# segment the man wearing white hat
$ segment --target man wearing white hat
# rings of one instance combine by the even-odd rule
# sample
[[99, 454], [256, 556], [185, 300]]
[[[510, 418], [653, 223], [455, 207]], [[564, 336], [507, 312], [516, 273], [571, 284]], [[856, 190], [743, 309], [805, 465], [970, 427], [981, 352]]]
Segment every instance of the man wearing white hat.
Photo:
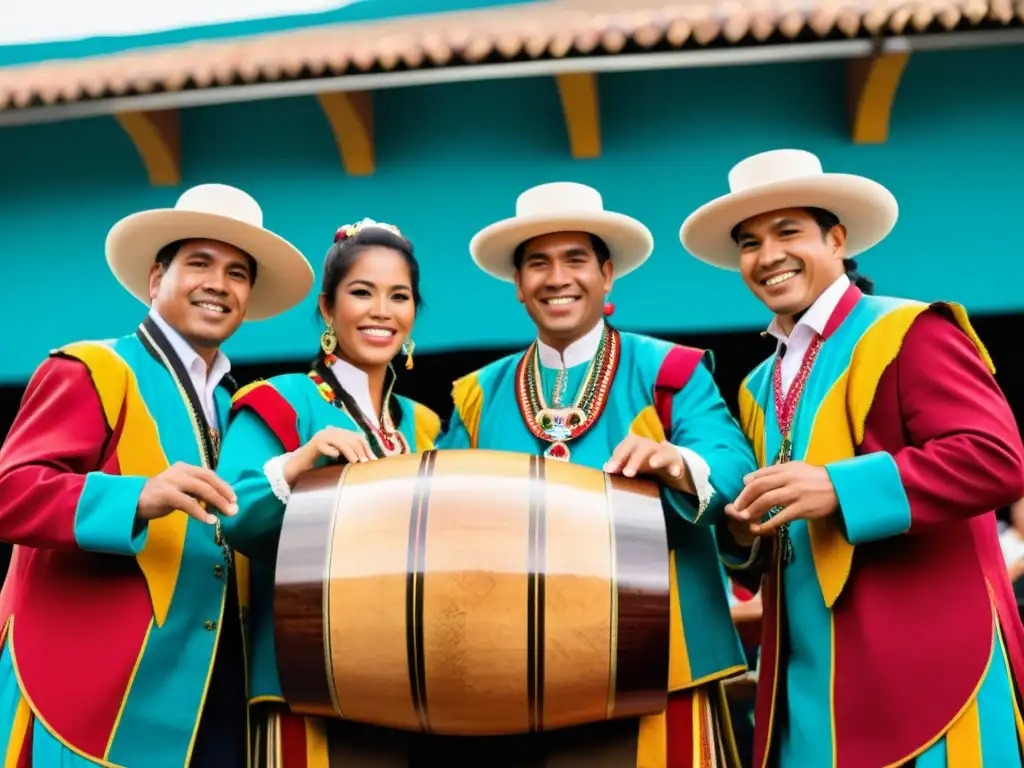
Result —
[[993, 511], [1024, 494], [1024, 449], [1010, 408], [995, 381], [991, 361], [960, 305], [868, 296], [846, 274], [851, 258], [880, 242], [895, 225], [898, 208], [893, 194], [876, 182], [856, 176], [823, 172], [818, 158], [808, 152], [780, 149], [743, 160], [729, 173], [730, 193], [699, 208], [682, 225], [681, 242], [695, 258], [740, 272], [746, 285], [775, 315], [767, 331], [778, 340], [776, 352], [746, 377], [739, 394], [741, 422], [762, 467], [745, 479], [745, 488], [727, 509], [732, 536], [722, 536], [723, 558], [735, 576], [755, 586], [763, 572], [764, 630], [756, 717], [756, 765], [874, 767], [879, 766], [1019, 766], [1017, 690], [1024, 668], [1024, 635], [999, 550]]
[[298, 249], [264, 228], [258, 203], [242, 191], [222, 185], [203, 185], [184, 192], [175, 208], [140, 212], [119, 221], [109, 232], [106, 245], [108, 265], [125, 288], [151, 309], [135, 333], [112, 341], [72, 343], [52, 353], [31, 378], [20, 411], [0, 452], [0, 539], [15, 546], [0, 605], [3, 632], [0, 659], [0, 740], [9, 766], [108, 765], [154, 768], [239, 768], [247, 763], [245, 678], [242, 624], [248, 589], [247, 563], [223, 545], [217, 514], [234, 514], [234, 491], [213, 473], [232, 391], [228, 361], [219, 348], [244, 321], [276, 316], [302, 300], [312, 285], [313, 271]]
[[[474, 237], [469, 248], [477, 265], [492, 276], [515, 285], [518, 297], [537, 327], [537, 339], [525, 352], [511, 355], [456, 381], [453, 392], [455, 410], [442, 447], [496, 449], [544, 455], [627, 476], [646, 475], [661, 484], [669, 540], [673, 623], [667, 680], [670, 693], [668, 712], [648, 718], [639, 728], [636, 754], [642, 767], [731, 765], [735, 753], [730, 732], [723, 734], [719, 720], [720, 680], [746, 670], [741, 648], [731, 621], [711, 525], [721, 519], [723, 506], [740, 492], [743, 476], [755, 468], [753, 455], [715, 386], [710, 353], [614, 329], [605, 320], [605, 300], [614, 280], [642, 266], [654, 247], [649, 229], [631, 217], [604, 210], [600, 193], [579, 183], [553, 183], [531, 188], [518, 198], [515, 217], [488, 226]], [[710, 751], [691, 762], [703, 743]]]

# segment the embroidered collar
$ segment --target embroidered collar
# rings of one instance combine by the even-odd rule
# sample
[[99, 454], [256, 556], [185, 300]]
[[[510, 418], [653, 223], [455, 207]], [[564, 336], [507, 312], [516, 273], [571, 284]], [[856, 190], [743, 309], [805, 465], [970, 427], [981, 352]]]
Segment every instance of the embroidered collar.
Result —
[[360, 428], [369, 440], [371, 448], [378, 457], [410, 452], [409, 445], [392, 420], [390, 406], [396, 375], [393, 368], [389, 365], [386, 374], [384, 396], [382, 400], [382, 412], [379, 419], [370, 418], [339, 379], [337, 372], [346, 370], [336, 365], [339, 359], [332, 355], [328, 359], [318, 358], [308, 375], [324, 399], [347, 414]]

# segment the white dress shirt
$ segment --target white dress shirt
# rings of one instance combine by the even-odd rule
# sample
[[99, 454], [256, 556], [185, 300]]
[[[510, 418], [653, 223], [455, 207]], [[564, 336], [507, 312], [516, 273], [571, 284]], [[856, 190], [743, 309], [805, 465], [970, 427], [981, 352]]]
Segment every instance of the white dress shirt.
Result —
[[231, 364], [226, 355], [219, 349], [212, 365], [208, 367], [205, 361], [186, 340], [155, 311], [151, 310], [150, 315], [167, 339], [177, 356], [188, 373], [209, 425], [214, 428], [220, 428], [215, 405], [214, 394], [216, 388], [231, 369]]
[[778, 340], [776, 355], [780, 352], [783, 345], [787, 348], [782, 359], [781, 372], [783, 391], [780, 395], [785, 396], [793, 382], [805, 356], [816, 335], [823, 333], [828, 322], [840, 301], [850, 286], [849, 278], [844, 274], [831, 284], [811, 305], [796, 324], [788, 336], [782, 331], [777, 317], [772, 320], [766, 331]]
[[369, 381], [367, 373], [337, 356], [329, 367], [345, 391], [352, 397], [362, 413], [372, 424], [376, 425], [380, 423], [380, 418], [370, 396]]
[[538, 339], [538, 344], [540, 363], [545, 367], [558, 370], [570, 368], [583, 363], [587, 363], [595, 356], [604, 331], [605, 323], [602, 319], [588, 332], [584, 336], [567, 346], [563, 352], [559, 352]]
[[[783, 392], [779, 393], [784, 397], [792, 384], [807, 352], [816, 335], [824, 333], [825, 328], [833, 313], [851, 284], [847, 275], [843, 274], [830, 285], [811, 305], [796, 324], [788, 336], [782, 331], [777, 317], [773, 319], [766, 331], [778, 340], [776, 355], [780, 354], [783, 344], [787, 348], [782, 359], [781, 373]], [[757, 557], [760, 549], [761, 537], [754, 540], [747, 562], [741, 567], [749, 567]]]
[[[570, 368], [590, 361], [595, 356], [603, 334], [605, 323], [603, 319], [589, 331], [584, 336], [567, 346], [562, 353], [538, 339], [537, 343], [540, 362], [544, 367], [556, 370]], [[681, 446], [675, 446], [681, 455], [689, 471], [697, 493], [699, 504], [697, 519], [702, 515], [714, 493], [710, 480], [711, 469], [702, 457], [691, 449]]]

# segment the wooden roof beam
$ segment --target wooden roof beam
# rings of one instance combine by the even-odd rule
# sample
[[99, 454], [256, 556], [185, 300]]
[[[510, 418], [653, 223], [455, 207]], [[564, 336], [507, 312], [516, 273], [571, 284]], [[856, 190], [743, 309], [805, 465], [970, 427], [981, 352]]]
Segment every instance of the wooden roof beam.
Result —
[[344, 168], [350, 176], [367, 176], [375, 173], [375, 143], [374, 118], [372, 92], [368, 91], [359, 92], [335, 92], [318, 94], [317, 98], [331, 127]]
[[132, 141], [144, 165], [151, 185], [159, 187], [176, 186], [181, 183], [180, 160], [180, 126], [178, 109], [158, 111], [119, 112], [114, 115], [116, 120]]
[[851, 140], [856, 144], [882, 144], [888, 140], [891, 114], [898, 88], [909, 57], [909, 53], [888, 53], [852, 60], [848, 64], [848, 98]]
[[601, 156], [601, 138], [597, 75], [593, 73], [573, 73], [556, 75], [557, 83], [569, 140], [570, 150], [574, 158], [597, 158]]

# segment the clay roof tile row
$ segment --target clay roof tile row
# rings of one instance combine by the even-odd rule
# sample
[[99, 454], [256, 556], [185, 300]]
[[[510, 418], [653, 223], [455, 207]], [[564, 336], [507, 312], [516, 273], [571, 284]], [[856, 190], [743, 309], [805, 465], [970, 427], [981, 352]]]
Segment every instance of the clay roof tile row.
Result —
[[629, 50], [672, 50], [784, 41], [889, 36], [977, 27], [1020, 26], [1024, 21], [1024, 0], [696, 0], [692, 2], [654, 3], [643, 0], [552, 0], [552, 2], [304, 29], [249, 38], [203, 42], [79, 59], [0, 68], [0, 110], [156, 92], [375, 72], [586, 55], [613, 55]]

